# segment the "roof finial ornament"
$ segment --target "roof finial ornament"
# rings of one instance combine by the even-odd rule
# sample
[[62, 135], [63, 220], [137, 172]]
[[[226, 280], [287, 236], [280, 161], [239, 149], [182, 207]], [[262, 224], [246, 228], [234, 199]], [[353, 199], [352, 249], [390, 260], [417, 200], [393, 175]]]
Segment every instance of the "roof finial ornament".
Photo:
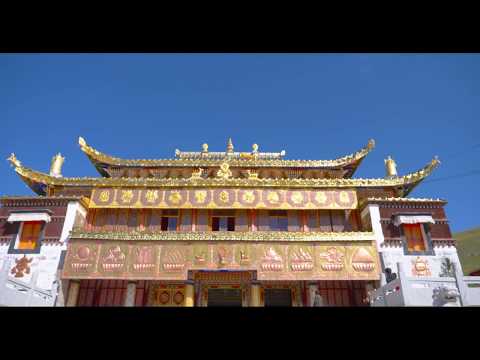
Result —
[[61, 170], [63, 164], [65, 159], [65, 157], [62, 157], [61, 153], [58, 153], [52, 158], [50, 170], [50, 176], [57, 177], [62, 177]]
[[80, 136], [78, 140], [79, 144], [81, 147], [85, 147], [87, 144], [84, 138]]
[[227, 149], [227, 153], [233, 153], [234, 151], [234, 147], [232, 141], [232, 140], [230, 137], [228, 140]]
[[17, 167], [21, 167], [21, 163], [16, 157], [14, 153], [11, 153], [11, 154], [7, 159], [10, 163], [13, 166]]
[[202, 153], [208, 153], [208, 145], [209, 144], [206, 143], [202, 144]]
[[398, 176], [397, 171], [397, 166], [395, 162], [391, 157], [390, 154], [387, 158], [387, 159], [384, 160], [386, 168], [386, 177], [389, 178], [397, 177]]

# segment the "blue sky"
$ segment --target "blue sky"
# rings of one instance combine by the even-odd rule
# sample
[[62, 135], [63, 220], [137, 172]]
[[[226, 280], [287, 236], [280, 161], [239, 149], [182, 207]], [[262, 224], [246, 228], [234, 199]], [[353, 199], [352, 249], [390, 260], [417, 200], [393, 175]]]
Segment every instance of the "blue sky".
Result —
[[[78, 136], [83, 136], [89, 144], [111, 155], [127, 158], [171, 158], [175, 149], [200, 151], [202, 142], [209, 143], [211, 151], [224, 151], [228, 136], [232, 137], [236, 150], [249, 151], [252, 143], [258, 143], [262, 152], [286, 150], [288, 159], [331, 159], [358, 151], [371, 137], [376, 140], [376, 147], [363, 162], [354, 177], [383, 177], [385, 173], [383, 159], [390, 154], [397, 161], [399, 174], [416, 171], [438, 155], [443, 164], [411, 193], [412, 197], [440, 197], [448, 200], [447, 211], [454, 232], [480, 226], [478, 213], [480, 168], [478, 160], [480, 153], [479, 125], [480, 105], [480, 55], [458, 54], [21, 54], [0, 54], [0, 118], [3, 138], [0, 144], [0, 154], [5, 160], [12, 151], [28, 167], [48, 172], [51, 157], [59, 151], [66, 157], [63, 176], [99, 176], [78, 145]], [[0, 163], [1, 195], [27, 195], [32, 193], [5, 161]], [[471, 176], [454, 176], [472, 172]]]

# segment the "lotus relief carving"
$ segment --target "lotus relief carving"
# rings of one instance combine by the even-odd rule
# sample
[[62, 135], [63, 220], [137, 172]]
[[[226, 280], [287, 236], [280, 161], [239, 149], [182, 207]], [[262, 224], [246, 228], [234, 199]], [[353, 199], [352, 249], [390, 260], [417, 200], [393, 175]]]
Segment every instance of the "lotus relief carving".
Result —
[[152, 247], [146, 246], [136, 247], [134, 251], [135, 261], [132, 268], [136, 271], [148, 271], [152, 270], [155, 266], [154, 257], [154, 252]]
[[375, 266], [374, 260], [373, 258], [366, 249], [362, 247], [358, 249], [355, 253], [352, 258], [352, 266], [355, 271], [364, 272], [369, 272], [373, 270], [374, 270]]
[[277, 253], [273, 247], [268, 247], [262, 260], [262, 264], [261, 267], [263, 271], [281, 271], [283, 268], [283, 260], [281, 256]]
[[320, 258], [322, 258], [326, 260], [326, 262], [322, 264], [321, 265], [322, 270], [329, 271], [341, 271], [344, 267], [345, 266], [344, 261], [344, 254], [341, 252], [335, 247], [330, 247], [332, 248], [328, 248], [326, 252], [320, 253]]
[[125, 254], [121, 250], [120, 246], [116, 245], [109, 248], [105, 254], [102, 259], [103, 263], [102, 262], [102, 267], [104, 271], [116, 271], [121, 269], [124, 267], [124, 263], [126, 258]]
[[93, 252], [90, 248], [90, 247], [86, 245], [82, 245], [77, 248], [75, 253], [73, 257], [73, 260], [71, 264], [71, 268], [76, 272], [88, 269], [88, 267], [92, 265], [90, 259]]
[[297, 249], [299, 250], [293, 252], [291, 256], [291, 269], [294, 271], [308, 271], [313, 269], [313, 259], [311, 255], [307, 252], [301, 248]]
[[168, 252], [165, 257], [163, 265], [163, 269], [169, 271], [175, 271], [182, 270], [185, 266], [185, 258], [183, 254], [177, 249], [175, 249]]

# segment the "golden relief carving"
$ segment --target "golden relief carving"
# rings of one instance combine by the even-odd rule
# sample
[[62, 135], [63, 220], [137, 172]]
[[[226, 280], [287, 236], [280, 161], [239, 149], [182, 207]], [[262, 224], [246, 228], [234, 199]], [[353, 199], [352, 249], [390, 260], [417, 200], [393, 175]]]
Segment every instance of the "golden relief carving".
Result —
[[252, 191], [245, 191], [243, 194], [242, 199], [245, 203], [250, 204], [254, 202], [255, 198], [254, 192]]
[[230, 169], [229, 170], [229, 165], [227, 162], [223, 162], [220, 166], [220, 168], [217, 172], [217, 178], [228, 179], [232, 177], [232, 173]]
[[350, 199], [347, 192], [343, 191], [341, 191], [339, 195], [340, 202], [345, 203], [349, 203], [350, 201]]
[[99, 196], [99, 200], [103, 202], [108, 202], [110, 198], [110, 192], [108, 190], [105, 190], [101, 191], [101, 192]]
[[207, 191], [203, 190], [198, 190], [194, 192], [195, 201], [201, 204], [205, 202], [207, 195]]
[[128, 203], [132, 200], [133, 196], [133, 191], [131, 190], [122, 190], [121, 195], [121, 201], [124, 203]]
[[335, 247], [329, 247], [326, 252], [319, 253], [319, 257], [326, 260], [326, 262], [321, 264], [322, 270], [329, 271], [341, 271], [344, 267], [344, 254]]
[[173, 191], [169, 196], [169, 202], [170, 202], [175, 205], [180, 203], [182, 200], [182, 195], [177, 191]]
[[229, 195], [228, 191], [224, 190], [220, 192], [219, 197], [220, 201], [222, 201], [224, 203], [228, 203], [229, 201]]
[[145, 195], [146, 201], [149, 203], [153, 203], [157, 200], [159, 196], [158, 195], [158, 190], [147, 190], [146, 194]]
[[267, 200], [273, 204], [275, 204], [279, 202], [280, 201], [280, 197], [278, 193], [274, 191], [270, 191], [267, 196]]
[[303, 194], [301, 192], [295, 191], [294, 191], [291, 196], [291, 199], [293, 203], [298, 205], [302, 203], [304, 200]]
[[323, 192], [319, 192], [315, 195], [315, 199], [319, 204], [323, 204], [327, 202], [327, 197], [325, 193]]
[[354, 254], [352, 258], [352, 266], [355, 271], [364, 272], [369, 272], [374, 270], [375, 266], [375, 262], [373, 258], [370, 254], [365, 248], [361, 247], [362, 248], [357, 249]]
[[[65, 278], [103, 278], [106, 274], [110, 278], [126, 279], [143, 277], [150, 280], [161, 279], [180, 280], [188, 278], [188, 270], [214, 270], [218, 269], [231, 270], [256, 270], [260, 280], [328, 280], [378, 279], [378, 272], [374, 258], [376, 251], [373, 241], [359, 245], [342, 243], [339, 247], [335, 244], [281, 244], [274, 240], [264, 244], [251, 243], [202, 242], [178, 243], [174, 245], [130, 241], [127, 245], [111, 239], [100, 241], [93, 239], [82, 241], [74, 239], [68, 251], [63, 274]], [[352, 254], [350, 267], [345, 264], [346, 253]], [[74, 267], [76, 263], [89, 264], [79, 271]], [[94, 254], [94, 248], [103, 249], [100, 257]], [[79, 254], [86, 261], [80, 261], [74, 257]], [[424, 271], [423, 267], [418, 269], [419, 272]]]

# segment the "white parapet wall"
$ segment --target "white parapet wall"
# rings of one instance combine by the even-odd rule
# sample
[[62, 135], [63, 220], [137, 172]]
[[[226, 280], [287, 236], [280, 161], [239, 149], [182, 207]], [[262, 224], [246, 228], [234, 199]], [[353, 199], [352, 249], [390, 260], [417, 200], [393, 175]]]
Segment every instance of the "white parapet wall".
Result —
[[72, 201], [68, 203], [67, 210], [59, 242], [52, 244], [43, 244], [40, 248], [40, 252], [35, 254], [24, 254], [28, 261], [25, 270], [20, 273], [14, 269], [19, 261], [25, 256], [22, 254], [8, 254], [9, 243], [0, 244], [0, 306], [51, 306], [58, 305], [62, 306], [63, 300], [56, 304], [56, 300], [59, 290], [60, 279], [59, 278], [59, 266], [63, 252], [67, 249], [68, 237], [76, 221], [85, 217], [86, 212], [82, 205], [77, 201]]

